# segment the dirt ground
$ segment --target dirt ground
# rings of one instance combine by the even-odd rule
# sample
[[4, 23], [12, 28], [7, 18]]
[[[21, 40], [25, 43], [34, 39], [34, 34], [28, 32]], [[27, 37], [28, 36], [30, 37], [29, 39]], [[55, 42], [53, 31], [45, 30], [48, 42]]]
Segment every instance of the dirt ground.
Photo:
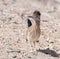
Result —
[[[0, 0], [0, 59], [60, 59], [60, 0]], [[33, 49], [33, 47], [31, 47], [30, 49], [30, 44], [26, 42], [27, 32], [27, 21], [26, 23], [27, 16], [31, 15], [35, 10], [39, 10], [41, 13], [41, 26], [40, 24], [41, 34], [39, 40], [39, 42], [36, 42], [35, 49], [34, 47], [35, 51], [34, 50], [31, 52], [31, 48]]]

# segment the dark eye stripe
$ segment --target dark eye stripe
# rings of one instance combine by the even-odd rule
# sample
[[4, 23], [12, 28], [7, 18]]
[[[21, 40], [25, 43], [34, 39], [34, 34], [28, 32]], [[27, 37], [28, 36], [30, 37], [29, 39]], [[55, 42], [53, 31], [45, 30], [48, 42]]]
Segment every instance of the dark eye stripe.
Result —
[[28, 19], [28, 26], [29, 28], [32, 24], [30, 19]]

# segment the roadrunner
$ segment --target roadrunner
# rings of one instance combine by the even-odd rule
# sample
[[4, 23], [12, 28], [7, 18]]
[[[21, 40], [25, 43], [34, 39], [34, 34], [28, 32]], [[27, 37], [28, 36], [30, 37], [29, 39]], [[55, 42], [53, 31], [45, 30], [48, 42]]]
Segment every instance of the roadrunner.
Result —
[[33, 16], [28, 16], [28, 20], [27, 18], [28, 22], [28, 39], [30, 42], [30, 44], [34, 44], [34, 46], [36, 41], [37, 43], [39, 36], [40, 38], [40, 19], [41, 13], [39, 11], [35, 10], [32, 15]]

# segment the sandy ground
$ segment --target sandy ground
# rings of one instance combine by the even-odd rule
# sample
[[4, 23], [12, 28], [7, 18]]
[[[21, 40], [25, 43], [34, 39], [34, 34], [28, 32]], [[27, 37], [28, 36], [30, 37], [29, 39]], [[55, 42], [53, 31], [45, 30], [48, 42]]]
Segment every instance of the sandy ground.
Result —
[[[60, 59], [59, 55], [60, 53], [60, 0], [0, 0], [0, 59]], [[27, 24], [26, 20], [28, 15], [32, 15], [30, 14], [35, 10], [39, 10], [41, 13], [41, 24], [40, 26], [41, 30], [41, 34], [39, 40], [38, 44], [37, 42], [35, 46], [35, 51], [31, 52], [30, 53], [31, 48], [29, 47], [30, 45], [26, 42], [27, 32]], [[40, 49], [42, 50], [39, 50]]]

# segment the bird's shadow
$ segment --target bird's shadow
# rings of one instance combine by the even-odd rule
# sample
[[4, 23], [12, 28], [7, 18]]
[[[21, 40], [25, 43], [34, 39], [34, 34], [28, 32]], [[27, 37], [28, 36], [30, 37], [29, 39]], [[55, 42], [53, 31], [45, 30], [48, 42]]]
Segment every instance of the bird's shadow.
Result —
[[48, 48], [43, 50], [40, 49], [36, 51], [38, 52], [42, 52], [42, 53], [50, 55], [54, 57], [59, 57], [59, 54], [56, 53], [56, 51], [51, 50]]

